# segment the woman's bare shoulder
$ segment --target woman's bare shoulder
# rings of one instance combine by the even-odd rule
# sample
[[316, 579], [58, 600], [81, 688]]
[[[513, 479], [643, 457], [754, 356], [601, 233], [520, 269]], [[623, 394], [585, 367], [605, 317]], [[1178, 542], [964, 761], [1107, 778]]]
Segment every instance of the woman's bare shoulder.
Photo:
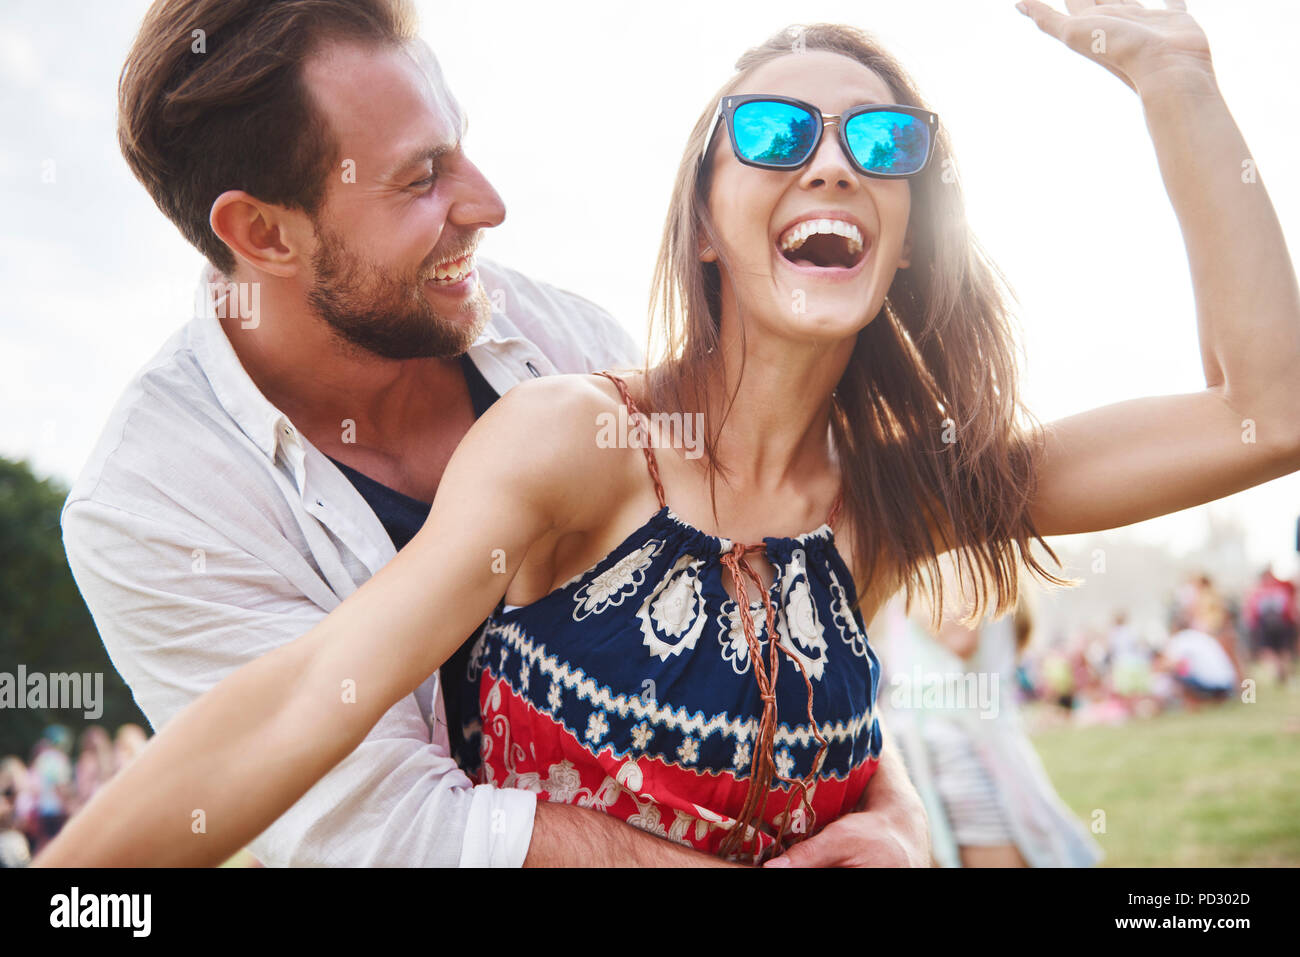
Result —
[[634, 460], [624, 448], [611, 455], [608, 439], [610, 421], [617, 422], [621, 398], [611, 380], [591, 374], [562, 374], [527, 380], [508, 390], [477, 422], [461, 445], [471, 447], [476, 466], [488, 470], [510, 470], [524, 480], [519, 486], [545, 498], [561, 513], [575, 518], [587, 514], [600, 514], [622, 499], [637, 477]]

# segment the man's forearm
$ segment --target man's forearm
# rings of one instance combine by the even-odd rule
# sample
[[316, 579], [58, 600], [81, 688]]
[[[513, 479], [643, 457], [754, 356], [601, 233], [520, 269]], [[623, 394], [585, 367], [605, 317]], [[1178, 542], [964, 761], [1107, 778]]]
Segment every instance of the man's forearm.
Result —
[[555, 867], [572, 866], [595, 867], [739, 867], [717, 857], [653, 835], [600, 811], [563, 804], [538, 801], [532, 839], [523, 867]]

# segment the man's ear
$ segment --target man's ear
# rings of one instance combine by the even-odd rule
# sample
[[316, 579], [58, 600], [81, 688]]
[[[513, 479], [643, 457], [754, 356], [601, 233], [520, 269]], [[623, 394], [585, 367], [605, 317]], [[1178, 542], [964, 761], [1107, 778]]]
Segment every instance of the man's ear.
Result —
[[238, 259], [257, 271], [286, 278], [295, 274], [300, 266], [303, 239], [314, 232], [306, 214], [263, 202], [240, 190], [230, 190], [223, 193], [214, 201], [210, 213], [210, 227]]

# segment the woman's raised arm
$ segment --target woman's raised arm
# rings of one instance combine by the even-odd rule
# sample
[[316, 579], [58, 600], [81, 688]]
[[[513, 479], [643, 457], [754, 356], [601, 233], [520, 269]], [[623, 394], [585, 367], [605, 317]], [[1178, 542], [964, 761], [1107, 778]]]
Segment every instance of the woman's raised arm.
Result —
[[360, 743], [382, 715], [441, 665], [496, 607], [529, 547], [553, 527], [573, 521], [564, 430], [566, 395], [574, 386], [554, 380], [522, 384], [497, 403], [466, 436], [447, 466], [427, 523], [404, 550], [308, 633], [235, 671], [169, 722], [127, 769], [110, 780], [35, 861], [48, 866], [201, 866], [222, 863], [259, 834]]
[[1201, 392], [1140, 398], [1084, 412], [1048, 424], [1046, 449], [1032, 512], [1041, 535], [1070, 534], [1117, 527], [1202, 504], [1300, 470], [1300, 290], [1278, 219], [1243, 137], [1218, 89], [1205, 36], [1180, 0], [1169, 0], [1162, 10], [1126, 0], [1068, 0], [1068, 16], [1037, 0], [1022, 4], [1041, 29], [1118, 76], [1140, 96], [1163, 178], [1185, 238], [1196, 300], [1198, 330], [1207, 388]]

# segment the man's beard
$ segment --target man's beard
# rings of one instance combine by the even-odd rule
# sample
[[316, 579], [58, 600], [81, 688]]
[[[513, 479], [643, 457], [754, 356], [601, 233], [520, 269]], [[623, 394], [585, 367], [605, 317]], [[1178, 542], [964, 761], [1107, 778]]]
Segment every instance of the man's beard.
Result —
[[318, 221], [316, 227], [319, 246], [312, 259], [316, 278], [307, 297], [310, 305], [344, 342], [387, 359], [448, 358], [466, 353], [490, 318], [490, 305], [480, 284], [470, 298], [456, 306], [454, 315], [439, 314], [424, 296], [423, 287], [433, 263], [425, 263], [411, 276], [400, 276], [350, 254], [340, 237]]

